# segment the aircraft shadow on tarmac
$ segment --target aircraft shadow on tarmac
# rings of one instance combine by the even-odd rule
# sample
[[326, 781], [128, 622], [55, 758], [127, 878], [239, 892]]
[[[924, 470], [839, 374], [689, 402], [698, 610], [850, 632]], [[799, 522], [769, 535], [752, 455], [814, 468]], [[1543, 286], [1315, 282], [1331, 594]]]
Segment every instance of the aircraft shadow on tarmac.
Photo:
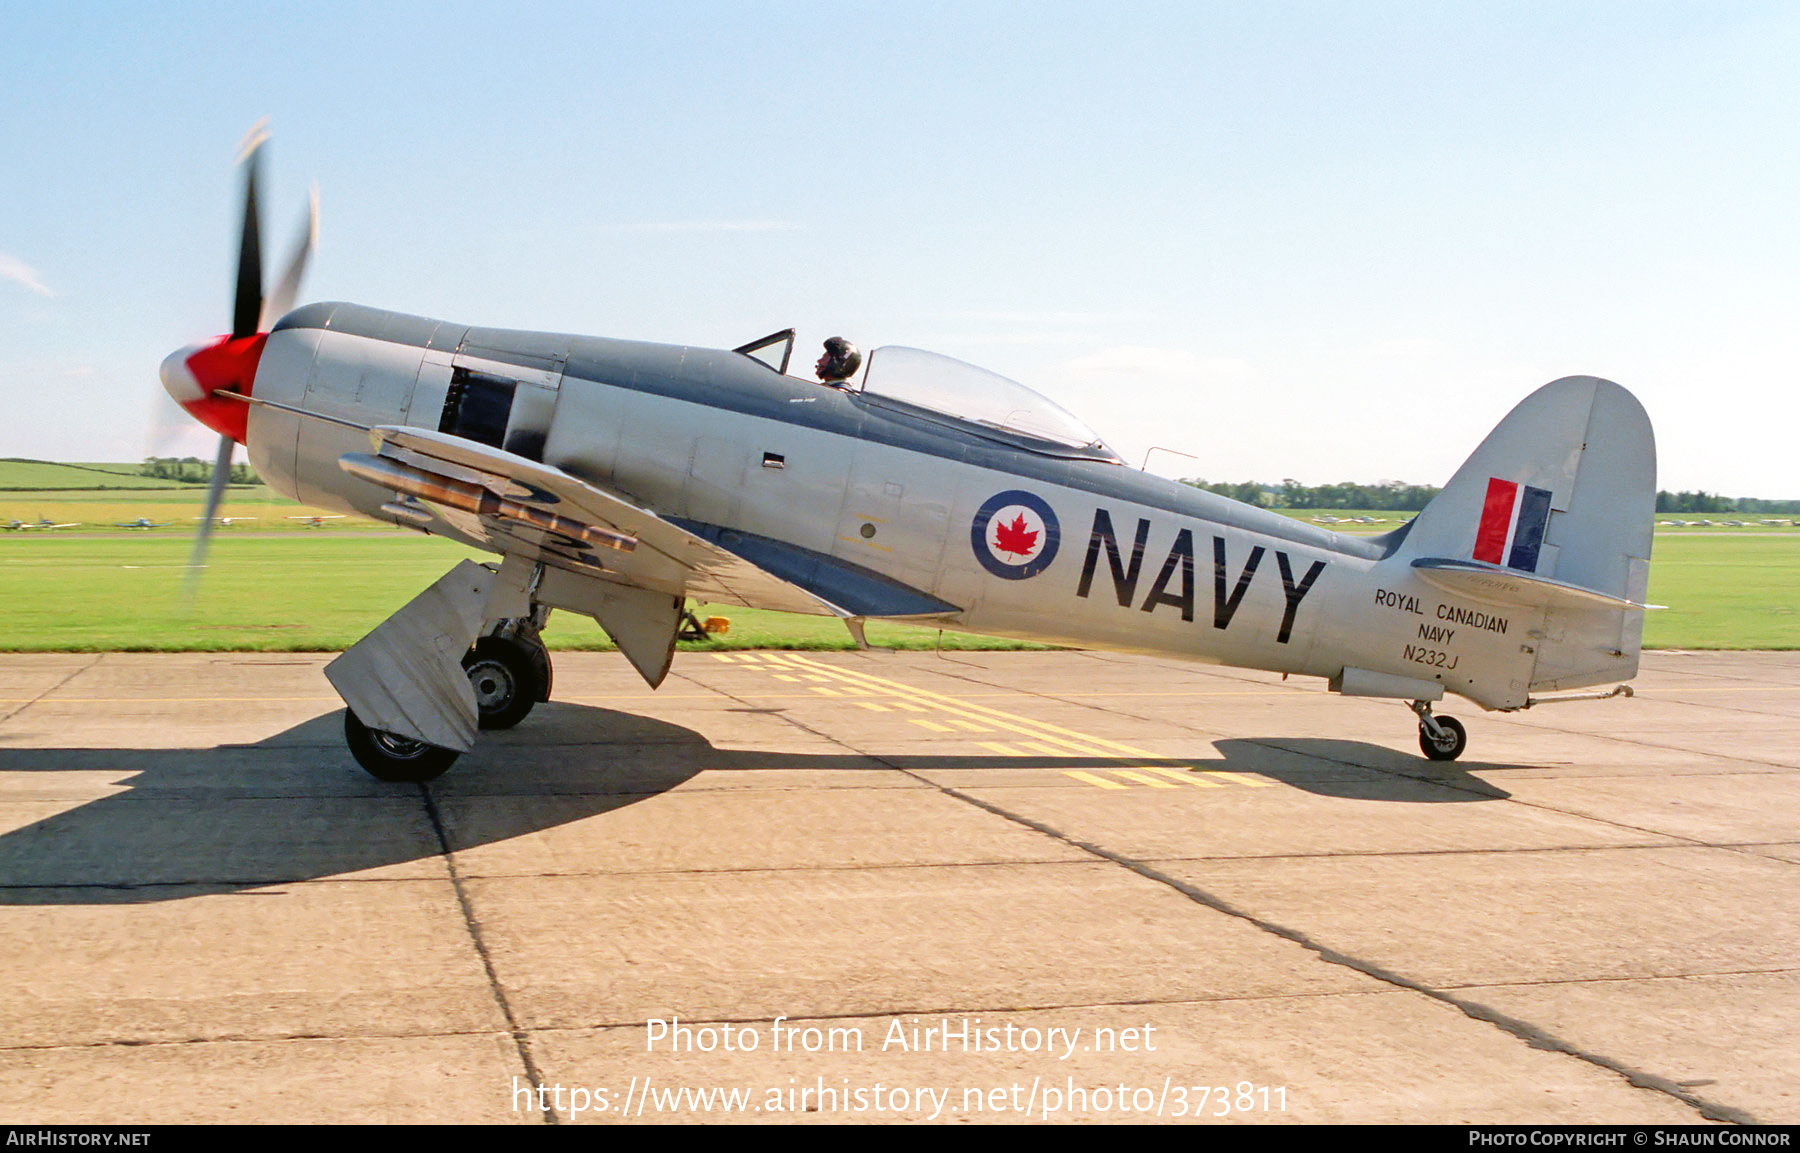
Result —
[[15, 819], [66, 805], [70, 793], [56, 781], [64, 772], [82, 774], [82, 787], [111, 792], [0, 833], [0, 905], [130, 904], [246, 890], [406, 864], [542, 831], [617, 810], [670, 790], [702, 771], [1081, 770], [1090, 773], [1145, 766], [1249, 774], [1321, 796], [1409, 803], [1471, 802], [1509, 796], [1463, 769], [1361, 742], [1302, 738], [1227, 739], [1216, 742], [1218, 760], [933, 754], [879, 755], [798, 753], [716, 748], [699, 733], [676, 724], [589, 706], [553, 703], [539, 708], [518, 731], [490, 734], [445, 777], [430, 786], [383, 784], [365, 776], [343, 751], [341, 709], [252, 744], [200, 749], [7, 749], [0, 766], [12, 774], [44, 774], [44, 789], [29, 779], [5, 797]]

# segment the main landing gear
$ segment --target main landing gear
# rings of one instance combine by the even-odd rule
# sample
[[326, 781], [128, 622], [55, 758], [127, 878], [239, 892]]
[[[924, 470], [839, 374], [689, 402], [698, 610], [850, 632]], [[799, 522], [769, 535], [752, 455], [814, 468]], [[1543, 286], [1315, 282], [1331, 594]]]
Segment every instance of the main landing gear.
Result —
[[[461, 661], [476, 699], [480, 730], [509, 729], [519, 724], [539, 701], [549, 700], [553, 674], [550, 658], [531, 619], [501, 621], [495, 631], [479, 638]], [[353, 710], [345, 709], [345, 734], [349, 749], [360, 766], [380, 781], [420, 783], [435, 779], [451, 768], [460, 755], [458, 751], [368, 728]]]
[[1409, 707], [1419, 716], [1419, 737], [1421, 750], [1430, 759], [1436, 761], [1451, 761], [1457, 759], [1465, 749], [1467, 742], [1467, 735], [1463, 725], [1454, 718], [1433, 716], [1429, 701], [1412, 701]]
[[344, 723], [346, 742], [354, 758], [363, 769], [379, 780], [397, 783], [431, 781], [446, 772], [461, 755], [457, 751], [367, 728], [354, 712], [346, 708]]
[[476, 696], [480, 730], [510, 729], [520, 723], [538, 702], [549, 699], [552, 675], [550, 660], [546, 648], [528, 622], [507, 622], [498, 632], [479, 638], [461, 662]]

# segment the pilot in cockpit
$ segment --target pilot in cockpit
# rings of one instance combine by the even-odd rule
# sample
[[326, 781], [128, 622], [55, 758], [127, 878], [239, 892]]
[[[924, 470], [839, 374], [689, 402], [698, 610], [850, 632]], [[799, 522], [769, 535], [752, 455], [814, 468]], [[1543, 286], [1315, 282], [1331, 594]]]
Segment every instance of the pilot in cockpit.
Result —
[[815, 372], [821, 382], [827, 386], [846, 390], [849, 378], [855, 374], [862, 362], [862, 356], [855, 346], [841, 336], [834, 336], [824, 341], [824, 352], [816, 364]]

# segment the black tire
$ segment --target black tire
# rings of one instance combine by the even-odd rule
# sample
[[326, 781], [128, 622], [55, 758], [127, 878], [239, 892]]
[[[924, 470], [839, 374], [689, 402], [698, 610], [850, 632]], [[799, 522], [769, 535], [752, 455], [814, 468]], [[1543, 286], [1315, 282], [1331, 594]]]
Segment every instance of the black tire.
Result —
[[456, 751], [369, 729], [351, 710], [345, 709], [345, 737], [350, 750], [359, 765], [371, 775], [382, 781], [419, 783], [435, 780], [451, 767], [461, 755]]
[[509, 729], [520, 723], [544, 695], [548, 661], [544, 658], [542, 668], [531, 649], [514, 641], [491, 635], [478, 640], [462, 662], [474, 690], [479, 711], [479, 727], [484, 730]]
[[530, 655], [537, 680], [536, 684], [535, 701], [546, 702], [551, 698], [553, 677], [553, 669], [549, 653], [543, 643], [535, 641], [526, 647]]
[[1435, 761], [1451, 761], [1457, 759], [1467, 746], [1467, 735], [1463, 725], [1454, 718], [1439, 716], [1433, 718], [1444, 734], [1443, 740], [1434, 739], [1424, 725], [1420, 724], [1419, 735], [1421, 749], [1428, 758]]

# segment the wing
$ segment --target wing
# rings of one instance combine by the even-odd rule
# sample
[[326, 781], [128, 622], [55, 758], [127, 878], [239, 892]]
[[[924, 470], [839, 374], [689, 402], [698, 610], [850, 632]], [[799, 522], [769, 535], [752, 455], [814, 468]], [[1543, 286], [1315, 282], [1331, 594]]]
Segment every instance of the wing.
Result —
[[[407, 494], [411, 509], [443, 521], [472, 542], [507, 555], [520, 555], [559, 568], [679, 597], [799, 613], [839, 616], [928, 617], [957, 612], [956, 606], [856, 566], [776, 540], [668, 518], [561, 470], [468, 440], [420, 428], [380, 427], [370, 430], [375, 454], [346, 454], [339, 463], [347, 471], [381, 487]], [[402, 502], [387, 510], [425, 528]]]

